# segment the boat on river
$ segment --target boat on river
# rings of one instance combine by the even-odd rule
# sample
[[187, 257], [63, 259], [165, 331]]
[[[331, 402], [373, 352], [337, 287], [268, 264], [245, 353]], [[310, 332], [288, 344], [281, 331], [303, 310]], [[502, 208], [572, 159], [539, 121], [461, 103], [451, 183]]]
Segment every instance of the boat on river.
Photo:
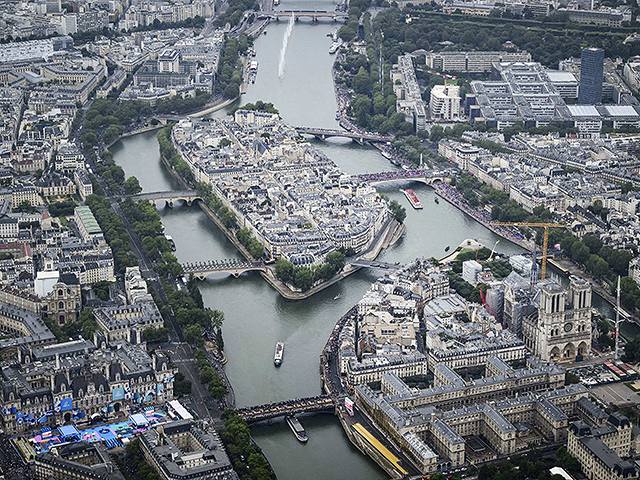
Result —
[[274, 359], [274, 365], [278, 367], [282, 364], [283, 355], [284, 351], [284, 343], [279, 341], [276, 345]]
[[439, 201], [437, 197], [434, 197], [435, 203], [438, 204], [439, 204]]
[[403, 192], [410, 203], [414, 209], [422, 209], [423, 207], [412, 189], [406, 189], [408, 190], [403, 190]]
[[338, 50], [340, 47], [342, 43], [341, 41], [336, 41], [332, 43], [329, 49], [329, 53], [331, 54], [335, 54]]
[[334, 299], [335, 300], [337, 300], [341, 298], [341, 294], [339, 294], [335, 296]]
[[303, 443], [308, 441], [308, 436], [306, 432], [297, 418], [293, 415], [289, 415], [284, 418], [298, 440]]
[[176, 251], [176, 247], [175, 243], [173, 239], [170, 235], [166, 234], [165, 233], [165, 237], [169, 244], [171, 252], [172, 251]]
[[446, 252], [448, 252], [450, 250], [450, 246], [446, 246], [445, 251]]

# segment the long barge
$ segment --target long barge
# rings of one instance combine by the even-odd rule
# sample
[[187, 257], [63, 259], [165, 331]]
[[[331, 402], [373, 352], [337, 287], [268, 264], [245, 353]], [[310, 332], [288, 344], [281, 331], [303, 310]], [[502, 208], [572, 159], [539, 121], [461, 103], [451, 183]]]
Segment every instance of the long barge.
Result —
[[297, 418], [293, 415], [289, 415], [284, 418], [296, 437], [300, 442], [304, 443], [308, 441], [308, 436], [306, 432]]

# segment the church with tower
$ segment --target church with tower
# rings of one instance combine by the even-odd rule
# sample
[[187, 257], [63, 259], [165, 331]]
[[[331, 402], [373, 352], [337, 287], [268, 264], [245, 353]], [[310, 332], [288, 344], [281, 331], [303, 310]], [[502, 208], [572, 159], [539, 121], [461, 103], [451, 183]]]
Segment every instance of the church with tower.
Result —
[[571, 276], [568, 289], [552, 280], [545, 280], [538, 282], [531, 303], [532, 311], [522, 319], [522, 332], [523, 340], [528, 348], [533, 354], [546, 361], [556, 358], [574, 358], [579, 355], [588, 356], [591, 352], [592, 327], [591, 318], [591, 302], [592, 292], [591, 285], [584, 280], [575, 276]]

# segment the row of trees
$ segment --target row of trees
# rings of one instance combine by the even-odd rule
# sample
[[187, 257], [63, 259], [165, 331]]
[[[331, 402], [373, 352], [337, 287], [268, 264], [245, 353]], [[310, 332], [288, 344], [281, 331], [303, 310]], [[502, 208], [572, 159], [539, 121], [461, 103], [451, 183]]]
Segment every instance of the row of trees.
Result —
[[236, 231], [236, 238], [246, 247], [250, 254], [254, 259], [260, 259], [264, 254], [264, 247], [261, 242], [256, 239], [251, 232], [247, 226]]
[[132, 250], [128, 234], [122, 218], [117, 214], [111, 211], [111, 202], [106, 198], [93, 193], [87, 197], [86, 202], [100, 226], [107, 242], [111, 248], [113, 253], [116, 271], [121, 274], [124, 274], [126, 267], [138, 265], [138, 261]]
[[[147, 103], [135, 101], [127, 102], [119, 102], [115, 99], [96, 99], [85, 115], [82, 125], [82, 131], [79, 138], [86, 155], [92, 160], [97, 160], [95, 147], [111, 143], [120, 137], [126, 127], [152, 114], [153, 110]], [[107, 183], [110, 189], [117, 191], [124, 181], [124, 173], [120, 167], [116, 165], [110, 152], [106, 151], [100, 155], [101, 161], [97, 166], [97, 172]], [[74, 132], [78, 126], [80, 115], [80, 110], [74, 124]]]
[[275, 107], [273, 103], [269, 102], [265, 102], [258, 100], [255, 104], [251, 103], [247, 103], [242, 106], [235, 106], [229, 113], [229, 115], [234, 115], [237, 110], [246, 110], [255, 111], [263, 113], [278, 114], [279, 116], [279, 111]]
[[200, 90], [196, 90], [195, 96], [191, 97], [187, 95], [184, 99], [182, 96], [178, 95], [165, 99], [160, 100], [157, 104], [155, 110], [159, 113], [163, 114], [174, 113], [179, 114], [191, 112], [202, 108], [208, 102], [211, 97], [210, 93]]
[[346, 258], [344, 253], [340, 251], [333, 251], [326, 255], [324, 264], [308, 266], [294, 266], [293, 263], [283, 258], [279, 259], [275, 264], [275, 272], [278, 279], [303, 291], [306, 291], [313, 287], [317, 282], [330, 279], [344, 267]]
[[217, 400], [221, 400], [225, 398], [227, 394], [227, 389], [221, 377], [207, 358], [206, 352], [201, 349], [196, 349], [194, 353], [199, 371], [199, 378], [202, 384], [206, 386], [212, 398]]
[[243, 79], [242, 72], [242, 63], [239, 56], [246, 54], [249, 47], [253, 44], [253, 39], [245, 34], [241, 34], [238, 38], [227, 38], [225, 44], [218, 68], [218, 74], [216, 80], [216, 90], [223, 93], [227, 98], [234, 98], [238, 96]]
[[155, 208], [150, 202], [145, 200], [134, 203], [129, 196], [119, 204], [123, 212], [129, 221], [134, 233], [137, 235], [148, 258], [156, 262], [155, 269], [159, 275], [167, 278], [180, 276], [183, 274], [183, 270], [176, 257], [171, 252], [171, 247], [168, 241], [164, 235], [164, 229], [159, 215]]
[[178, 174], [182, 178], [187, 182], [192, 184], [194, 181], [194, 176], [189, 166], [179, 154], [173, 145], [170, 138], [171, 130], [174, 124], [172, 124], [160, 130], [157, 134], [157, 138], [161, 155]]
[[196, 190], [198, 194], [212, 211], [220, 220], [227, 229], [233, 229], [237, 226], [236, 216], [229, 208], [225, 206], [220, 198], [213, 194], [211, 185], [201, 182], [196, 185]]
[[246, 422], [238, 413], [231, 409], [227, 409], [221, 414], [225, 425], [220, 435], [222, 441], [235, 471], [239, 476], [241, 480], [276, 480], [275, 474], [266, 460], [260, 448], [252, 441], [250, 430]]

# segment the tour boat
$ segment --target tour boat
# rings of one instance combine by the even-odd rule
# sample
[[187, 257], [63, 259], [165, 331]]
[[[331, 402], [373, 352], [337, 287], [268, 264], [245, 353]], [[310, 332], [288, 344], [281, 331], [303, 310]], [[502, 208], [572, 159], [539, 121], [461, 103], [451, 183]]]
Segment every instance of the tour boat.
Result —
[[308, 436], [305, 431], [298, 419], [293, 415], [289, 415], [285, 417], [287, 423], [298, 440], [303, 443], [308, 441]]
[[165, 237], [169, 244], [172, 251], [176, 251], [176, 247], [175, 243], [173, 239], [170, 235], [165, 234]]
[[276, 345], [274, 359], [274, 365], [276, 366], [280, 366], [282, 362], [284, 349], [284, 343], [279, 341]]
[[406, 189], [408, 190], [403, 190], [403, 192], [411, 204], [414, 209], [422, 209], [423, 207], [412, 189]]

